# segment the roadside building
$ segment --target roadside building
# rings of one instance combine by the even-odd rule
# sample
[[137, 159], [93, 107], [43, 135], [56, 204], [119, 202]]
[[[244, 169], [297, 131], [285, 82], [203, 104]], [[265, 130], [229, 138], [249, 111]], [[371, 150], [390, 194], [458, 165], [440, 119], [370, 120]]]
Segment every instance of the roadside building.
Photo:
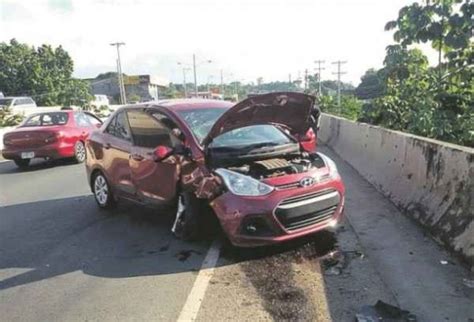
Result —
[[[127, 100], [129, 102], [141, 102], [160, 99], [160, 92], [166, 89], [169, 83], [163, 78], [150, 75], [130, 75], [128, 76], [124, 75], [124, 83]], [[120, 92], [116, 75], [111, 75], [110, 77], [99, 79], [90, 79], [92, 94], [97, 95], [106, 95], [117, 103], [119, 100]]]

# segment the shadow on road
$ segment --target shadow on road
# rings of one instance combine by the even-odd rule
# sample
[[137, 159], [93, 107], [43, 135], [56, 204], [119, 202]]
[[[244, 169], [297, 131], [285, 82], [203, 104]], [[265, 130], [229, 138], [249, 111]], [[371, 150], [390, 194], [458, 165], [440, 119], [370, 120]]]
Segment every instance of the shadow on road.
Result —
[[133, 205], [123, 204], [111, 214], [98, 209], [92, 196], [80, 197], [45, 201], [9, 206], [0, 208], [0, 269], [12, 269], [25, 268], [31, 270], [13, 276], [0, 273], [0, 290], [39, 281], [76, 271], [91, 275], [112, 278], [122, 278], [138, 276], [169, 274], [198, 270], [209, 245], [208, 241], [189, 243], [175, 239], [170, 230], [172, 217]]
[[[154, 210], [124, 203], [112, 212], [105, 212], [98, 209], [92, 196], [81, 197], [52, 200], [9, 206], [1, 208], [0, 245], [0, 269], [30, 269], [13, 276], [0, 273], [0, 290], [36, 282], [76, 271], [95, 276], [114, 278], [169, 274], [199, 270], [211, 240], [190, 243], [175, 239], [170, 230], [173, 217]], [[335, 241], [330, 232], [323, 233], [280, 245], [250, 249], [235, 248], [226, 242], [221, 255], [230, 260], [220, 261], [220, 265], [226, 265], [274, 256], [280, 254], [303, 252], [308, 256], [319, 256], [330, 250]]]
[[24, 169], [20, 169], [14, 165], [13, 161], [0, 162], [0, 174], [7, 174], [14, 173], [29, 172], [47, 169], [55, 167], [77, 165], [77, 163], [72, 159], [68, 159], [50, 160], [34, 159], [28, 167]]

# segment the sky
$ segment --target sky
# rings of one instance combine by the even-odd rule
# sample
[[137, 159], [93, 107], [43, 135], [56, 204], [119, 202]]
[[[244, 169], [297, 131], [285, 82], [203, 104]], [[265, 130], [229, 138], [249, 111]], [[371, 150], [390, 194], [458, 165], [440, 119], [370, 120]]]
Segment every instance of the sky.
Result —
[[[0, 42], [8, 41], [12, 38], [36, 46], [46, 43], [56, 46], [61, 45], [69, 52], [75, 63], [74, 76], [82, 78], [94, 77], [100, 73], [116, 70], [116, 50], [109, 43], [120, 41], [127, 45], [121, 47], [122, 71], [127, 74], [151, 74], [176, 83], [183, 82], [183, 66], [192, 63], [192, 55], [196, 53], [198, 83], [219, 82], [222, 69], [225, 81], [255, 82], [259, 76], [265, 81], [287, 81], [290, 73], [293, 80], [304, 75], [305, 69], [314, 74], [316, 66], [314, 60], [325, 60], [322, 79], [336, 79], [336, 65], [330, 63], [337, 60], [348, 61], [342, 67], [342, 80], [357, 85], [365, 71], [372, 67], [378, 68], [382, 66], [386, 46], [393, 43], [392, 32], [384, 32], [385, 23], [396, 18], [401, 7], [410, 4], [415, 0], [188, 0], [0, 0]], [[191, 71], [186, 71], [187, 81], [191, 82], [193, 76]]]

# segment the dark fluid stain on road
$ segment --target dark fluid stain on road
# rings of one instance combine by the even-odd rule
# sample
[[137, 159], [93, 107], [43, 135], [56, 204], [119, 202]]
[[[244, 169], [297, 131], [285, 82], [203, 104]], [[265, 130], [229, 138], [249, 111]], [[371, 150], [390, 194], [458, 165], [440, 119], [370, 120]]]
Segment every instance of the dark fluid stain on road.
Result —
[[168, 250], [170, 246], [168, 245], [170, 244], [167, 244], [159, 248], [159, 250], [160, 252], [164, 252]]
[[200, 254], [202, 253], [194, 250], [183, 250], [179, 252], [174, 256], [178, 258], [178, 260], [182, 262], [187, 260], [193, 253], [198, 255], [202, 255]]
[[334, 233], [327, 231], [323, 231], [316, 234], [285, 243], [271, 246], [254, 248], [238, 248], [226, 243], [223, 248], [221, 254], [225, 259], [239, 263], [240, 267], [263, 300], [263, 304], [266, 310], [276, 321], [285, 320], [299, 321], [304, 320], [313, 320], [313, 305], [306, 295], [304, 290], [297, 285], [292, 267], [293, 263], [300, 263], [306, 260], [317, 260], [337, 250], [337, 240]]

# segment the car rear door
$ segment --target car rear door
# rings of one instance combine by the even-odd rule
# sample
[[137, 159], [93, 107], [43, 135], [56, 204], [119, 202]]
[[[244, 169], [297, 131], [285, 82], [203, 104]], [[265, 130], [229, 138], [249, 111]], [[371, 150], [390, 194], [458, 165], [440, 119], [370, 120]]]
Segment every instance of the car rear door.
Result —
[[137, 196], [141, 201], [155, 205], [161, 205], [169, 203], [173, 201], [176, 195], [176, 188], [178, 179], [176, 159], [172, 156], [162, 161], [156, 162], [154, 158], [154, 152], [157, 146], [166, 146], [172, 148], [178, 144], [179, 140], [171, 134], [170, 123], [173, 122], [167, 118], [168, 122], [159, 121], [154, 117], [142, 110], [130, 110], [127, 112], [133, 140], [133, 145], [129, 162], [131, 172], [132, 180], [137, 190]]
[[135, 188], [131, 179], [131, 175], [129, 161], [132, 146], [131, 139], [131, 135], [126, 113], [124, 110], [116, 114], [108, 125], [104, 132], [101, 149], [102, 151], [102, 163], [103, 167], [106, 171], [106, 175], [116, 191], [123, 196], [128, 197], [134, 197], [136, 193]]

